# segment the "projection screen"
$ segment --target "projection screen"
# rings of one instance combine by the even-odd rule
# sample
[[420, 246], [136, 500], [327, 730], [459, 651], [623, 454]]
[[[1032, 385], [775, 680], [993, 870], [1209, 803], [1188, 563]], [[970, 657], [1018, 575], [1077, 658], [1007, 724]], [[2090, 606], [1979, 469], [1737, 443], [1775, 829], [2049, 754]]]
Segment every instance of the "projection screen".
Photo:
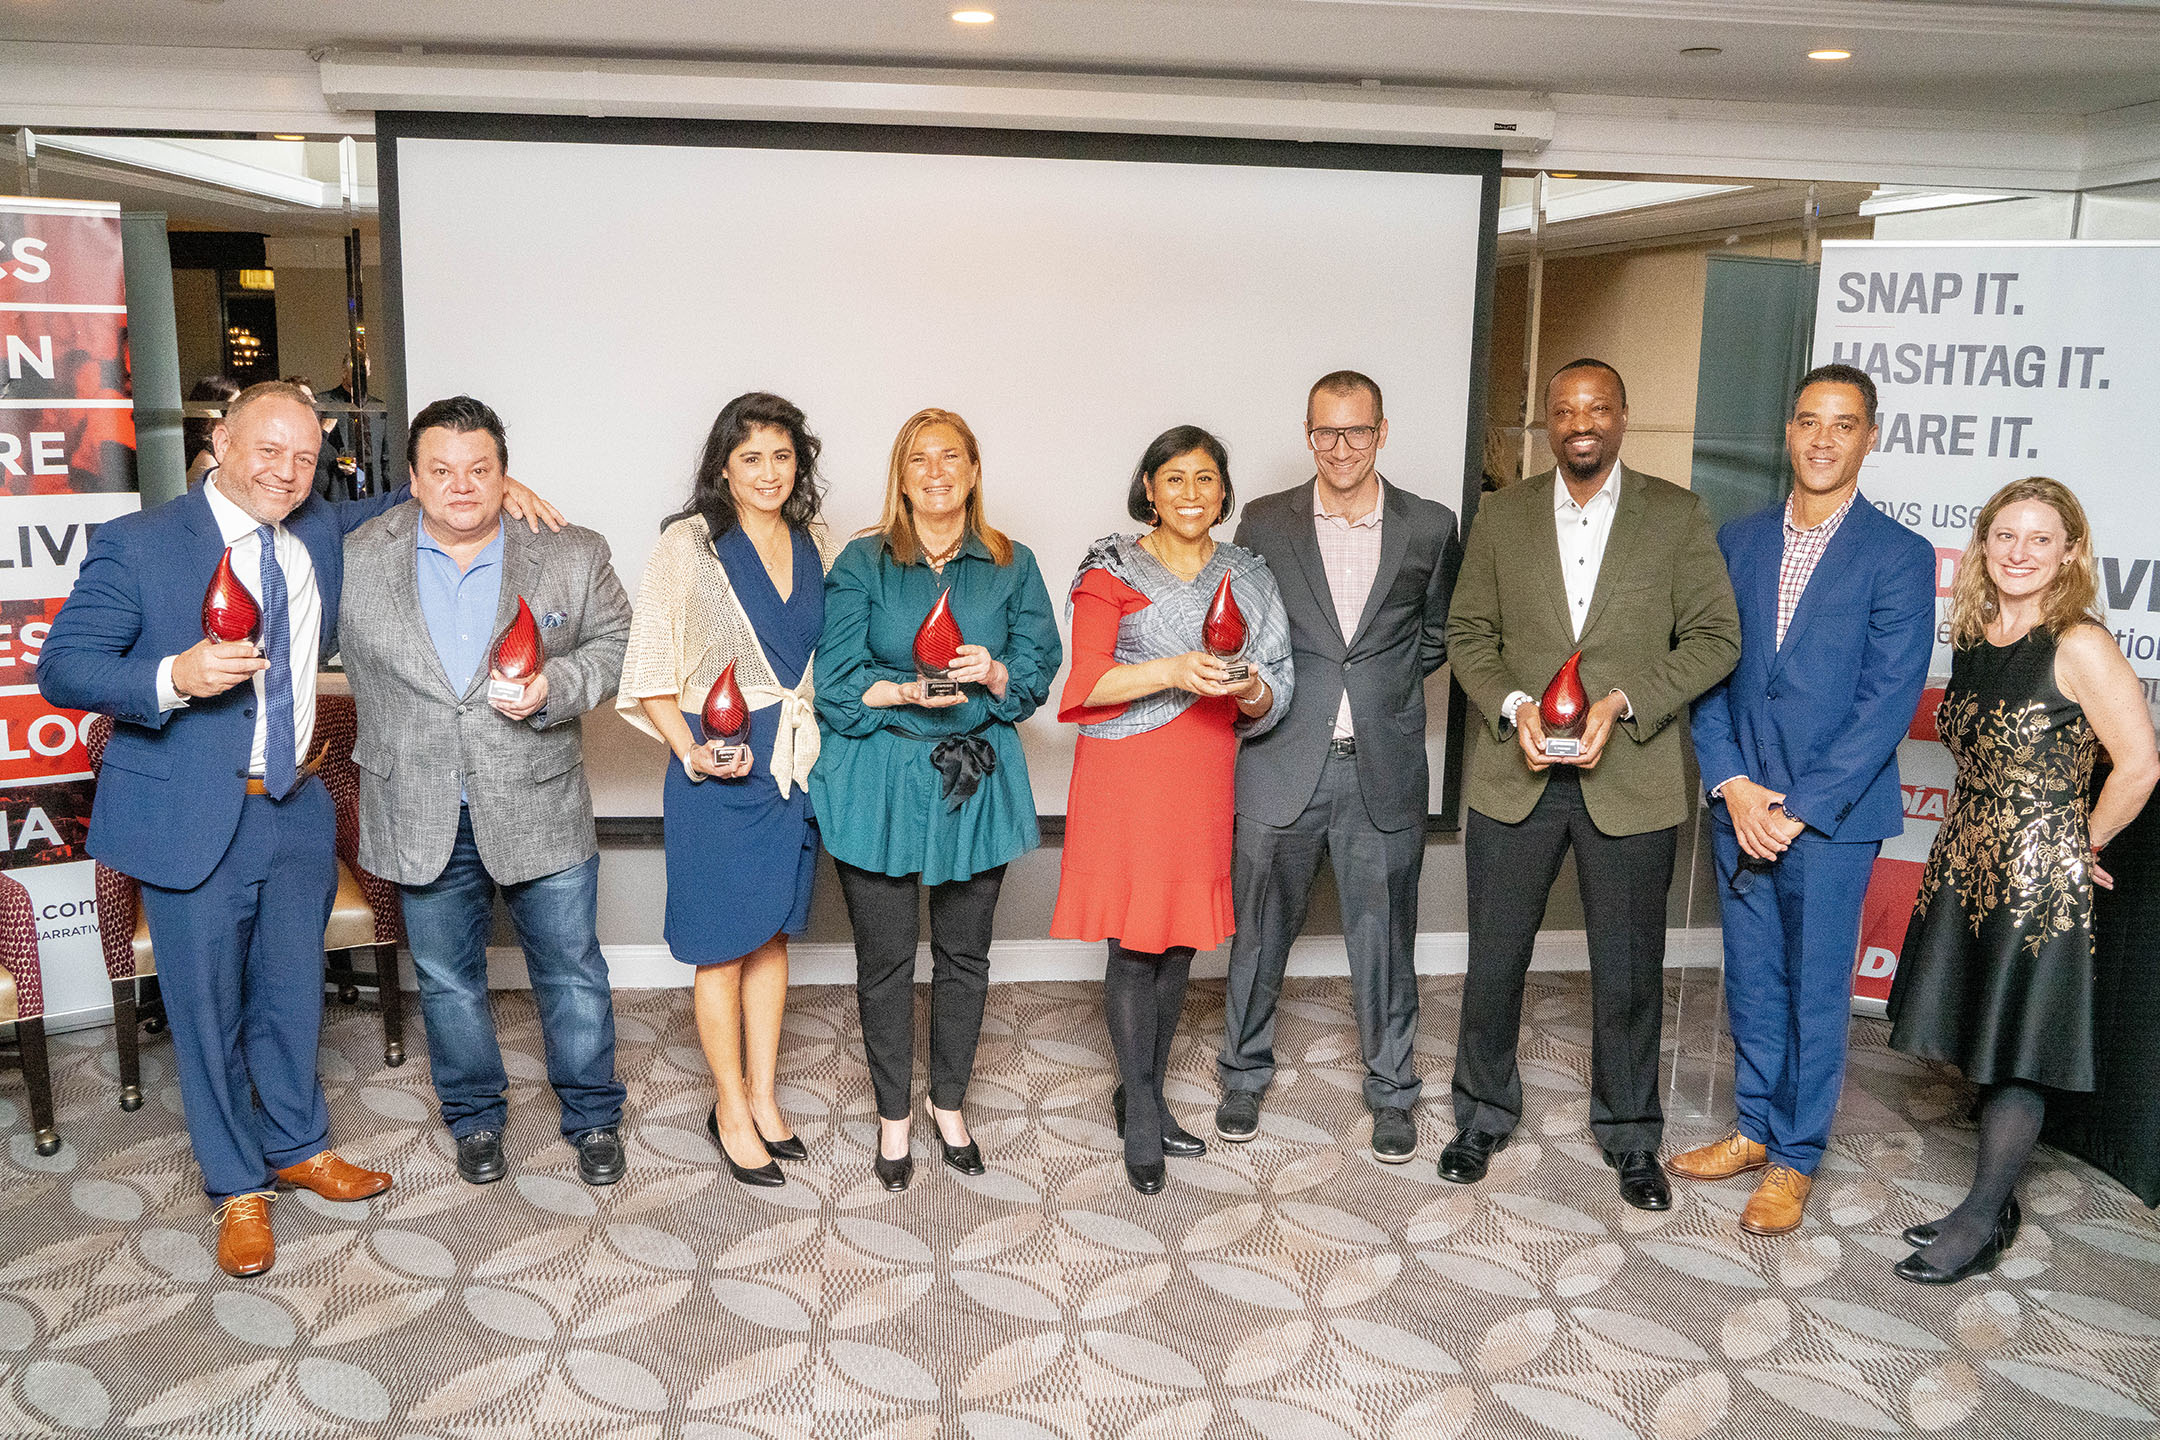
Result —
[[[959, 411], [981, 438], [989, 519], [1035, 553], [1060, 612], [1079, 557], [1095, 536], [1141, 528], [1124, 513], [1127, 484], [1144, 445], [1171, 424], [1199, 423], [1228, 443], [1236, 491], [1245, 499], [1311, 478], [1301, 424], [1308, 385], [1326, 371], [1353, 367], [1383, 385], [1390, 428], [1381, 474], [1463, 513], [1479, 474], [1484, 320], [1489, 300], [1497, 156], [1453, 150], [963, 131], [392, 115], [381, 116], [386, 280], [402, 333], [388, 338], [400, 421], [431, 400], [462, 392], [487, 400], [507, 422], [512, 473], [606, 538], [632, 596], [664, 518], [684, 505], [701, 442], [722, 404], [747, 389], [773, 390], [802, 405], [823, 442], [827, 522], [845, 536], [876, 520], [896, 429], [925, 405]], [[588, 767], [602, 816], [657, 816], [665, 753], [608, 712], [586, 720]], [[1055, 719], [1056, 689], [1023, 731], [1039, 812], [1064, 814], [1074, 733]], [[1461, 727], [1442, 671], [1430, 684], [1431, 812], [1449, 808], [1448, 729]]]

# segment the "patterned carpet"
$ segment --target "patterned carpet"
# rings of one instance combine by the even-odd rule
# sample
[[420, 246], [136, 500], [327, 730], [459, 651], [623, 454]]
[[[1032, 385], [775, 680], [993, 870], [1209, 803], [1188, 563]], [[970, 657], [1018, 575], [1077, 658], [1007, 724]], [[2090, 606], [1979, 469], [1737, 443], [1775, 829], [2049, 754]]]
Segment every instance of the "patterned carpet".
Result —
[[[992, 1172], [971, 1182], [934, 1163], [928, 1122], [918, 1121], [916, 1185], [889, 1197], [868, 1176], [874, 1126], [849, 989], [800, 989], [790, 1011], [781, 1097], [812, 1152], [781, 1190], [749, 1191], [725, 1177], [701, 1128], [710, 1097], [682, 990], [617, 994], [633, 1170], [612, 1191], [588, 1191], [558, 1137], [529, 997], [499, 997], [513, 1078], [512, 1179], [482, 1190], [459, 1182], [433, 1111], [423, 1058], [386, 1070], [374, 1011], [332, 1006], [323, 1059], [339, 1147], [398, 1176], [388, 1196], [347, 1206], [289, 1194], [276, 1205], [279, 1263], [263, 1280], [232, 1283], [217, 1273], [163, 1041], [147, 1043], [145, 1108], [119, 1112], [107, 1030], [56, 1040], [62, 1152], [36, 1157], [17, 1081], [0, 1081], [0, 1434], [179, 1436], [695, 1437], [699, 1440], [954, 1436], [974, 1440], [1410, 1437], [1768, 1437], [1937, 1432], [2038, 1437], [2154, 1436], [2160, 1410], [2160, 1223], [2121, 1188], [2080, 1164], [2043, 1151], [2022, 1188], [2027, 1219], [2015, 1253], [1992, 1278], [1921, 1292], [1891, 1277], [1901, 1227], [1947, 1208], [1970, 1173], [1967, 1091], [1883, 1048], [1883, 1026], [1861, 1022], [1838, 1135], [1800, 1233], [1775, 1242], [1744, 1238], [1733, 1225], [1747, 1184], [1683, 1187], [1665, 1216], [1627, 1210], [1586, 1134], [1586, 977], [1535, 975], [1523, 1046], [1530, 1117], [1480, 1187], [1451, 1187], [1435, 1177], [1459, 979], [1427, 980], [1422, 1045], [1430, 1081], [1415, 1163], [1382, 1168], [1365, 1155], [1355, 1028], [1340, 981], [1291, 981], [1284, 1003], [1281, 1074], [1256, 1142], [1171, 1165], [1171, 1188], [1150, 1200], [1128, 1190], [1106, 1108], [1114, 1078], [1093, 985], [996, 986], [969, 1109]], [[1187, 1126], [1209, 1135], [1221, 985], [1195, 984], [1172, 1097]], [[1716, 1040], [1696, 977], [1678, 1050], [1706, 1056]], [[1672, 1125], [1669, 1149], [1723, 1129], [1708, 1117]]]

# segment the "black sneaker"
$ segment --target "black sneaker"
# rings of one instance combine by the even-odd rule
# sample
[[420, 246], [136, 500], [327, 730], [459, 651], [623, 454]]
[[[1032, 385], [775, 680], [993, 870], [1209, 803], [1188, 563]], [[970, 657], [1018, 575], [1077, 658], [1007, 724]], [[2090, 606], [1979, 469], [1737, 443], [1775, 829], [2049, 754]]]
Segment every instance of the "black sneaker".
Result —
[[575, 1139], [580, 1176], [589, 1187], [614, 1184], [624, 1176], [626, 1165], [625, 1151], [617, 1129], [612, 1126], [585, 1131]]
[[456, 1165], [460, 1177], [473, 1185], [484, 1185], [500, 1181], [507, 1173], [499, 1131], [481, 1130], [456, 1138]]
[[1398, 1164], [1407, 1162], [1414, 1154], [1417, 1138], [1415, 1121], [1408, 1109], [1400, 1107], [1383, 1107], [1374, 1110], [1371, 1143], [1373, 1157], [1383, 1163]]
[[1243, 1143], [1252, 1140], [1257, 1135], [1260, 1109], [1260, 1092], [1253, 1090], [1229, 1090], [1218, 1106], [1215, 1117], [1215, 1126], [1219, 1137], [1232, 1142]]

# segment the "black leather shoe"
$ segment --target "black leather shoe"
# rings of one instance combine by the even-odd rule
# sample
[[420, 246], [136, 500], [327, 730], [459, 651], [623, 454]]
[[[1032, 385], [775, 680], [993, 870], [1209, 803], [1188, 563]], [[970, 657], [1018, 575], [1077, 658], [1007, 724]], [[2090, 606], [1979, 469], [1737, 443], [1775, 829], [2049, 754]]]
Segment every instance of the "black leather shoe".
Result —
[[1218, 1134], [1222, 1139], [1236, 1143], [1248, 1142], [1257, 1136], [1260, 1110], [1260, 1092], [1255, 1090], [1230, 1090], [1225, 1094], [1216, 1111], [1215, 1126]]
[[1416, 1143], [1416, 1126], [1410, 1110], [1400, 1107], [1380, 1107], [1373, 1112], [1371, 1147], [1375, 1159], [1388, 1164], [1406, 1163], [1414, 1154]]
[[1460, 1184], [1474, 1184], [1485, 1177], [1492, 1156], [1506, 1145], [1508, 1136], [1494, 1132], [1463, 1130], [1443, 1148], [1437, 1167], [1439, 1177]]
[[[2003, 1249], [2013, 1246], [2021, 1225], [2022, 1215], [2014, 1194], [2006, 1203], [2000, 1219], [2000, 1226], [2004, 1235]], [[1939, 1229], [1935, 1222], [1909, 1227], [1901, 1233], [1904, 1241], [1917, 1249], [1923, 1249], [1933, 1244], [1938, 1237]]]
[[1141, 1194], [1150, 1195], [1159, 1193], [1164, 1189], [1166, 1181], [1166, 1166], [1161, 1162], [1150, 1164], [1135, 1164], [1128, 1161], [1125, 1166], [1130, 1184], [1135, 1191]]
[[1926, 1285], [1942, 1285], [1955, 1284], [1976, 1275], [1989, 1273], [1995, 1270], [2008, 1243], [2006, 1236], [2007, 1218], [2005, 1214], [1986, 1244], [1967, 1262], [1953, 1270], [1942, 1270], [1930, 1262], [1928, 1250], [1919, 1250], [1893, 1267], [1893, 1273], [1907, 1282]]
[[760, 1167], [746, 1167], [739, 1164], [728, 1154], [717, 1124], [717, 1107], [708, 1113], [707, 1125], [708, 1133], [732, 1176], [738, 1182], [749, 1186], [772, 1187], [785, 1185], [785, 1178], [778, 1166], [770, 1160]]
[[760, 1139], [769, 1155], [774, 1159], [798, 1163], [807, 1158], [807, 1149], [798, 1136], [790, 1136], [781, 1140], [774, 1140], [764, 1137], [761, 1131]]
[[610, 1126], [588, 1130], [575, 1138], [580, 1176], [588, 1186], [602, 1186], [614, 1184], [623, 1177], [626, 1167], [625, 1151], [617, 1127]]
[[911, 1181], [913, 1164], [912, 1155], [890, 1160], [880, 1153], [874, 1156], [874, 1174], [883, 1188], [889, 1192], [899, 1192], [907, 1190]]
[[[1165, 1107], [1161, 1118], [1162, 1148], [1165, 1155], [1180, 1158], [1195, 1158], [1206, 1155], [1207, 1149], [1204, 1140], [1183, 1129], [1170, 1115]], [[1124, 1138], [1126, 1121], [1125, 1090], [1121, 1082], [1113, 1091], [1112, 1102], [1116, 1133], [1120, 1139]]]
[[461, 1178], [474, 1185], [485, 1185], [501, 1180], [506, 1175], [506, 1166], [502, 1150], [500, 1133], [493, 1130], [481, 1130], [456, 1138], [457, 1169]]
[[1647, 1211], [1665, 1211], [1671, 1207], [1671, 1195], [1666, 1176], [1653, 1150], [1643, 1150], [1606, 1155], [1607, 1162], [1617, 1173], [1622, 1199], [1632, 1207]]

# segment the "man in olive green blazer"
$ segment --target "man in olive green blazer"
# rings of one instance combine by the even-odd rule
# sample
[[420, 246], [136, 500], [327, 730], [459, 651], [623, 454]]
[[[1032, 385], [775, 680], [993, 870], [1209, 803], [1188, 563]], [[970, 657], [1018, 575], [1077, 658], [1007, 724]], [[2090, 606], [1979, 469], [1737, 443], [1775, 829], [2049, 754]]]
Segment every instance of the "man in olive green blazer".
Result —
[[[1588, 934], [1592, 982], [1592, 1130], [1619, 1178], [1623, 1198], [1640, 1209], [1666, 1209], [1670, 1195], [1655, 1155], [1663, 1133], [1658, 1091], [1666, 901], [1674, 863], [1676, 828], [1688, 815], [1683, 742], [1689, 703], [1733, 670], [1740, 648], [1736, 606], [1708, 510], [1692, 493], [1618, 463], [1626, 422], [1625, 384], [1611, 366], [1591, 359], [1564, 366], [1547, 387], [1548, 437], [1559, 467], [1485, 497], [1470, 531], [1447, 632], [1454, 675], [1486, 719], [1471, 743], [1466, 857], [1470, 947], [1452, 1092], [1459, 1133], [1440, 1158], [1443, 1178], [1473, 1184], [1521, 1118], [1516, 1049], [1525, 978], [1551, 886], [1570, 847], [1575, 852]], [[1590, 707], [1578, 757], [1548, 760], [1536, 701], [1576, 651]]]

